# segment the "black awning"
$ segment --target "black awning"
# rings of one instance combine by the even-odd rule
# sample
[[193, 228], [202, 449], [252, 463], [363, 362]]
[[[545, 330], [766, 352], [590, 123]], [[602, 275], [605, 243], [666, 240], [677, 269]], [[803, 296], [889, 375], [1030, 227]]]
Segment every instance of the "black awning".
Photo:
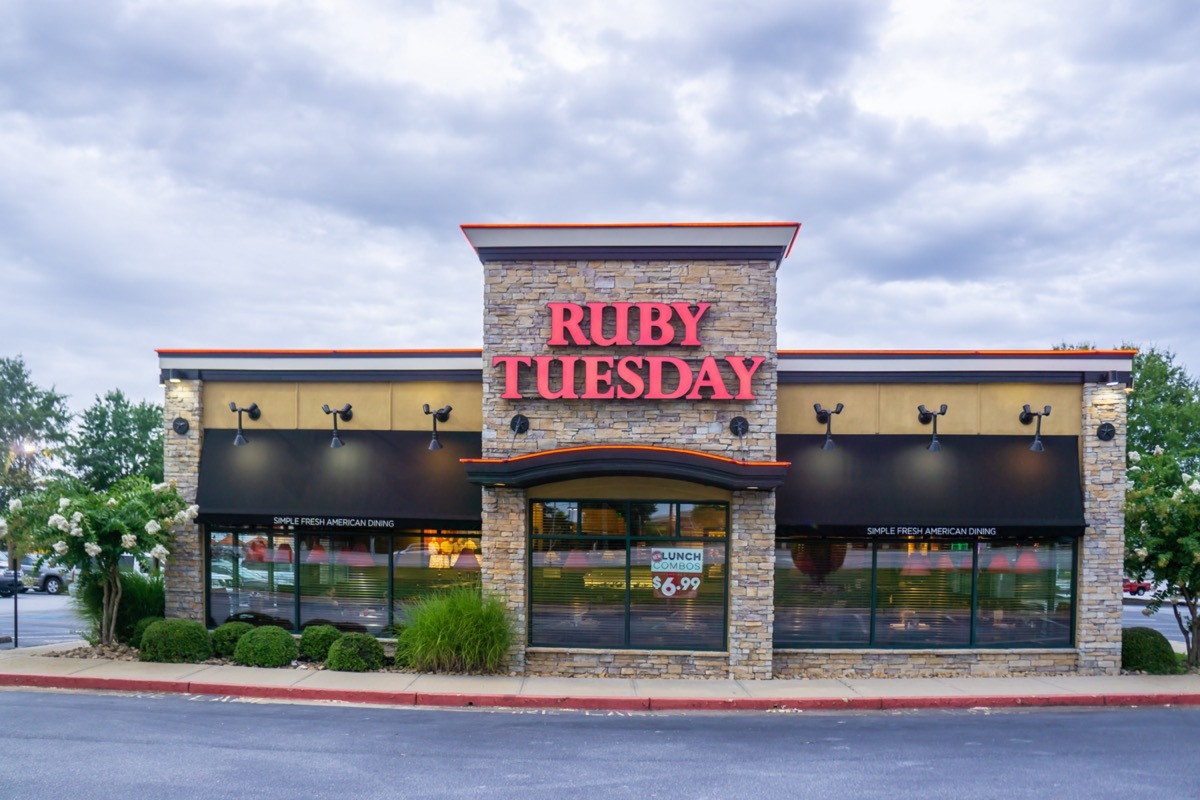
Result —
[[928, 452], [929, 436], [837, 435], [834, 450], [821, 450], [824, 435], [778, 435], [778, 458], [793, 462], [783, 486], [777, 490], [776, 520], [781, 529], [795, 531], [828, 528], [860, 531], [909, 525], [932, 529], [971, 527], [1010, 529], [1057, 528], [1059, 533], [1083, 531], [1084, 521], [1077, 437], [1042, 437], [1044, 452], [1031, 452], [1031, 436], [938, 436], [943, 448], [940, 452]]
[[726, 457], [674, 448], [638, 445], [595, 445], [560, 449], [520, 455], [509, 459], [468, 459], [465, 464], [467, 479], [476, 484], [525, 488], [562, 480], [616, 476], [657, 477], [676, 479], [731, 490], [751, 490], [766, 491], [781, 486], [788, 467], [787, 463], [737, 461]]
[[306, 518], [322, 522], [288, 523], [308, 527], [365, 527], [368, 521], [393, 521], [396, 527], [445, 527], [477, 530], [481, 523], [481, 491], [463, 476], [460, 458], [477, 458], [481, 452], [480, 433], [438, 431], [443, 450], [429, 451], [430, 433], [419, 431], [341, 431], [344, 448], [331, 449], [331, 430], [247, 430], [248, 445], [234, 447], [235, 430], [206, 430], [201, 458], [198, 497], [202, 521], [232, 524], [271, 524], [275, 517]]

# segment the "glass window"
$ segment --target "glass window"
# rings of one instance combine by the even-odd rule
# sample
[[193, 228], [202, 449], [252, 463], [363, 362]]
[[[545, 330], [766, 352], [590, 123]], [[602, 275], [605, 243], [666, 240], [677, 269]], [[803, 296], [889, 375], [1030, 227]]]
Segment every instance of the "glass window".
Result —
[[939, 648], [972, 647], [1070, 647], [1072, 640], [1076, 543], [1070, 538], [1003, 541], [949, 540], [853, 541], [849, 540], [779, 537], [776, 546], [774, 644], [781, 648], [830, 647]]
[[347, 632], [382, 634], [389, 625], [387, 598], [389, 537], [326, 536], [309, 534], [301, 537], [300, 593], [300, 628], [324, 623]]
[[871, 634], [872, 544], [868, 542], [811, 539], [780, 541], [775, 553], [775, 616], [774, 639], [776, 647], [807, 647], [811, 646], [856, 647], [869, 645]]
[[[618, 647], [719, 650], [725, 646], [726, 612], [726, 558], [728, 505], [633, 501], [531, 503], [530, 580], [530, 642], [535, 646]], [[568, 523], [578, 513], [578, 534]]]
[[885, 647], [957, 647], [970, 645], [971, 595], [970, 554], [952, 550], [949, 542], [885, 542], [878, 545], [876, 556], [876, 606], [875, 643]]
[[1023, 646], [1064, 647], [1071, 643], [1071, 597], [1073, 549], [1071, 540], [1057, 541], [979, 542], [979, 579], [976, 642], [981, 645], [1018, 647]]
[[211, 531], [207, 534], [208, 624], [215, 627], [227, 621], [240, 620], [297, 630], [312, 624], [331, 624], [342, 630], [387, 635], [404, 603], [426, 594], [456, 586], [480, 584], [481, 554], [479, 532], [421, 530], [392, 535], [369, 536], [331, 533], [277, 534], [267, 531]]

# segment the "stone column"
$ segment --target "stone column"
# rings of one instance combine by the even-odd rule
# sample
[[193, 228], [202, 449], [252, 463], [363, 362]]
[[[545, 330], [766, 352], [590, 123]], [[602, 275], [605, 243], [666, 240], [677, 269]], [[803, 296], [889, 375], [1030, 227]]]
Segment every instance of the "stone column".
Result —
[[729, 568], [729, 677], [733, 679], [769, 679], [773, 677], [774, 549], [775, 535], [775, 493], [747, 491], [734, 493], [731, 507], [733, 526], [730, 539]]
[[[1122, 628], [1122, 579], [1124, 547], [1124, 509], [1126, 482], [1126, 396], [1122, 387], [1110, 387], [1103, 384], [1085, 384], [1083, 394], [1082, 463], [1085, 519], [1088, 525], [1080, 545], [1076, 639], [1079, 656], [1079, 671], [1084, 674], [1116, 675], [1120, 671]], [[1096, 436], [1097, 427], [1106, 422], [1114, 425], [1117, 432], [1112, 441], [1103, 441]]]
[[[201, 423], [202, 381], [183, 381], [178, 383], [170, 382], [165, 385], [164, 408], [164, 476], [167, 481], [174, 481], [179, 494], [190, 503], [196, 502], [203, 430]], [[175, 531], [164, 573], [166, 593], [166, 617], [171, 618], [188, 618], [204, 623], [204, 568], [199, 526], [190, 525]], [[177, 416], [187, 420], [190, 427], [183, 437], [173, 431], [172, 422]]]
[[499, 597], [512, 614], [514, 638], [508, 659], [510, 671], [521, 673], [525, 670], [525, 651], [527, 638], [526, 563], [526, 503], [524, 490], [484, 487], [482, 501], [481, 574], [482, 590], [485, 595]]

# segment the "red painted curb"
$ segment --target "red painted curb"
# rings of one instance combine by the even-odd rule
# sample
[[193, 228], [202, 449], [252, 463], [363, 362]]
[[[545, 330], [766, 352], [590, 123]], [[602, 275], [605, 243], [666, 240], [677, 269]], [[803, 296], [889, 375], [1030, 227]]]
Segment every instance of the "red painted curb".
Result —
[[0, 686], [115, 691], [157, 692], [293, 700], [332, 701], [383, 705], [437, 707], [539, 708], [573, 710], [618, 711], [722, 711], [931, 709], [1096, 706], [1200, 706], [1200, 693], [1120, 693], [1077, 695], [1003, 696], [863, 697], [835, 698], [733, 698], [549, 696], [497, 694], [390, 692], [386, 691], [324, 689], [312, 687], [251, 685], [163, 680], [15, 674], [0, 673]]

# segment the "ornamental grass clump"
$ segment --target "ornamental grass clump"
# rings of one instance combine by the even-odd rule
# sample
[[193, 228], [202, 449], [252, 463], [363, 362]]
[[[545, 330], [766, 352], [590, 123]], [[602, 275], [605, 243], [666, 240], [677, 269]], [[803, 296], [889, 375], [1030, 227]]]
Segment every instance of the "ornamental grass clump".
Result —
[[404, 624], [397, 641], [396, 665], [426, 672], [461, 673], [495, 673], [502, 670], [512, 641], [511, 618], [503, 603], [496, 597], [484, 598], [476, 588], [459, 588], [423, 599], [408, 607]]
[[[165, 617], [165, 588], [161, 575], [144, 575], [139, 573], [122, 571], [119, 576], [121, 601], [116, 611], [114, 633], [116, 641], [138, 647], [140, 642], [135, 630], [137, 623], [144, 618], [151, 617], [161, 619]], [[99, 639], [99, 630], [102, 622], [104, 599], [104, 587], [95, 574], [86, 574], [79, 582], [73, 599], [76, 607], [89, 624], [90, 629], [96, 631], [95, 638]]]
[[272, 668], [287, 666], [298, 657], [298, 652], [295, 638], [284, 629], [273, 626], [261, 626], [243, 634], [237, 643], [232, 657], [235, 662], [242, 665]]
[[1123, 629], [1122, 642], [1122, 668], [1128, 671], [1136, 671], [1151, 674], [1175, 674], [1179, 672], [1179, 662], [1171, 645], [1167, 639], [1161, 632], [1149, 627], [1132, 627]]
[[210, 637], [208, 632], [202, 624], [193, 620], [181, 619], [167, 619], [149, 625], [143, 634], [139, 656], [140, 661], [166, 663], [201, 663], [211, 657], [212, 653]]
[[238, 621], [224, 623], [215, 629], [212, 634], [213, 651], [216, 656], [223, 658], [232, 658], [238, 643], [243, 636], [255, 627], [249, 623]]
[[311, 625], [303, 630], [298, 648], [301, 655], [315, 662], [323, 662], [327, 658], [331, 645], [345, 635], [332, 625], [321, 624], [319, 625]]
[[384, 666], [386, 657], [381, 643], [371, 635], [359, 633], [346, 634], [334, 641], [328, 649], [328, 654], [324, 664], [329, 670], [356, 672], [376, 671]]

